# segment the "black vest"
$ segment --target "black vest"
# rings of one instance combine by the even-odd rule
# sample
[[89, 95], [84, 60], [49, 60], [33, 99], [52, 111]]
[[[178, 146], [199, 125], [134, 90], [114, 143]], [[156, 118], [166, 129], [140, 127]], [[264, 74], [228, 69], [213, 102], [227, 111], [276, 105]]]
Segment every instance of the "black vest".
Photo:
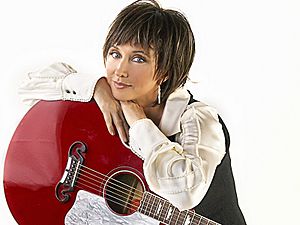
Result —
[[[246, 223], [243, 215], [240, 209], [236, 192], [235, 184], [231, 166], [231, 161], [229, 151], [230, 142], [230, 138], [229, 133], [223, 121], [220, 116], [218, 116], [225, 136], [226, 153], [220, 164], [217, 166], [214, 177], [210, 186], [205, 196], [202, 200], [199, 205], [195, 207], [195, 211], [201, 215], [206, 217], [210, 219], [223, 225], [245, 225]], [[190, 98], [189, 104], [193, 103], [198, 101], [193, 99], [193, 95], [190, 93], [191, 97]], [[174, 141], [175, 135], [168, 138], [172, 141]]]

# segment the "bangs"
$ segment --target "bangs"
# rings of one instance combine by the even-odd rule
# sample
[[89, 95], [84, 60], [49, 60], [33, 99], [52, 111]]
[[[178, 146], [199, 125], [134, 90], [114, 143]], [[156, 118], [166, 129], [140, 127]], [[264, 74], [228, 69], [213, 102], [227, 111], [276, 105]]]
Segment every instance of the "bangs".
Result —
[[153, 8], [153, 6], [149, 6], [141, 4], [140, 3], [140, 7], [128, 8], [120, 13], [112, 24], [109, 32], [106, 39], [106, 45], [103, 50], [104, 55], [102, 56], [106, 57], [109, 47], [116, 45], [121, 45], [129, 43], [133, 45], [141, 45], [142, 48], [146, 50], [152, 49], [157, 54], [157, 49], [161, 49], [162, 37], [161, 31], [164, 29], [164, 24], [165, 24], [160, 12], [157, 11], [157, 8]]
[[[118, 28], [112, 33], [109, 41], [109, 45], [121, 45], [129, 43], [133, 45], [141, 45], [142, 48], [146, 50], [151, 49], [155, 50], [161, 47], [161, 39], [159, 34], [161, 29], [161, 24], [158, 24], [156, 21], [155, 15], [143, 15], [140, 17], [135, 19], [131, 18], [125, 18], [120, 24]], [[140, 19], [143, 23], [139, 23]], [[153, 30], [154, 27], [157, 30]], [[142, 17], [149, 17], [145, 18]]]

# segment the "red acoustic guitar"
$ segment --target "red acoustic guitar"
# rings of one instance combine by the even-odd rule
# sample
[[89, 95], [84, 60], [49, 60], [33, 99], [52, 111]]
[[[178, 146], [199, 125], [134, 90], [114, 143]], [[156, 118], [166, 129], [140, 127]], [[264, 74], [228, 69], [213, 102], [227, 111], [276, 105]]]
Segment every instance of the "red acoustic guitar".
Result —
[[108, 132], [102, 115], [95, 102], [83, 103], [67, 101], [40, 101], [27, 113], [18, 126], [10, 143], [5, 162], [4, 171], [4, 187], [7, 203], [16, 221], [21, 225], [63, 225], [67, 213], [73, 205], [78, 191], [82, 189], [103, 197], [108, 208], [118, 216], [126, 216], [137, 212], [152, 218], [163, 224], [192, 225], [201, 224], [216, 225], [217, 223], [197, 214], [192, 210], [179, 211], [167, 201], [149, 191], [142, 170], [142, 160], [134, 154], [122, 144], [117, 136], [111, 136]]

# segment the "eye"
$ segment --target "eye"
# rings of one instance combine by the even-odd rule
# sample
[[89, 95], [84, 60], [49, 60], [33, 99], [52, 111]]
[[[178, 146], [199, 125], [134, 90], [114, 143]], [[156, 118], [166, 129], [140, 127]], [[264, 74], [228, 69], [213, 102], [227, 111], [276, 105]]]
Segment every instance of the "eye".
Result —
[[111, 57], [117, 59], [122, 57], [121, 56], [117, 51], [112, 51], [108, 54], [111, 56], [113, 56]]
[[146, 62], [145, 58], [140, 56], [135, 56], [135, 58], [134, 56], [132, 60], [133, 62], [142, 63]]

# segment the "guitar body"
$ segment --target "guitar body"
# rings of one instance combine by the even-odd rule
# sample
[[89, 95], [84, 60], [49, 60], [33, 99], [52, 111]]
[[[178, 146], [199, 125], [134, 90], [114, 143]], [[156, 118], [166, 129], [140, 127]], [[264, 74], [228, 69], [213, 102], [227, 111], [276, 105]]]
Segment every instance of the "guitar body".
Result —
[[21, 225], [36, 225], [40, 224], [47, 225], [60, 225], [64, 224], [65, 216], [72, 206], [76, 197], [76, 194], [79, 189], [75, 187], [70, 194], [68, 201], [62, 202], [57, 199], [55, 191], [57, 185], [64, 175], [70, 147], [74, 142], [79, 141], [84, 142], [88, 150], [83, 154], [85, 166], [92, 168], [104, 174], [109, 174], [119, 168], [129, 168], [139, 175], [140, 178], [147, 189], [146, 183], [142, 175], [142, 160], [134, 154], [122, 144], [118, 136], [111, 136], [108, 132], [101, 112], [94, 101], [83, 103], [67, 101], [41, 101], [29, 110], [18, 126], [12, 138], [7, 153], [4, 168], [4, 187], [6, 199], [9, 207], [16, 221]]

